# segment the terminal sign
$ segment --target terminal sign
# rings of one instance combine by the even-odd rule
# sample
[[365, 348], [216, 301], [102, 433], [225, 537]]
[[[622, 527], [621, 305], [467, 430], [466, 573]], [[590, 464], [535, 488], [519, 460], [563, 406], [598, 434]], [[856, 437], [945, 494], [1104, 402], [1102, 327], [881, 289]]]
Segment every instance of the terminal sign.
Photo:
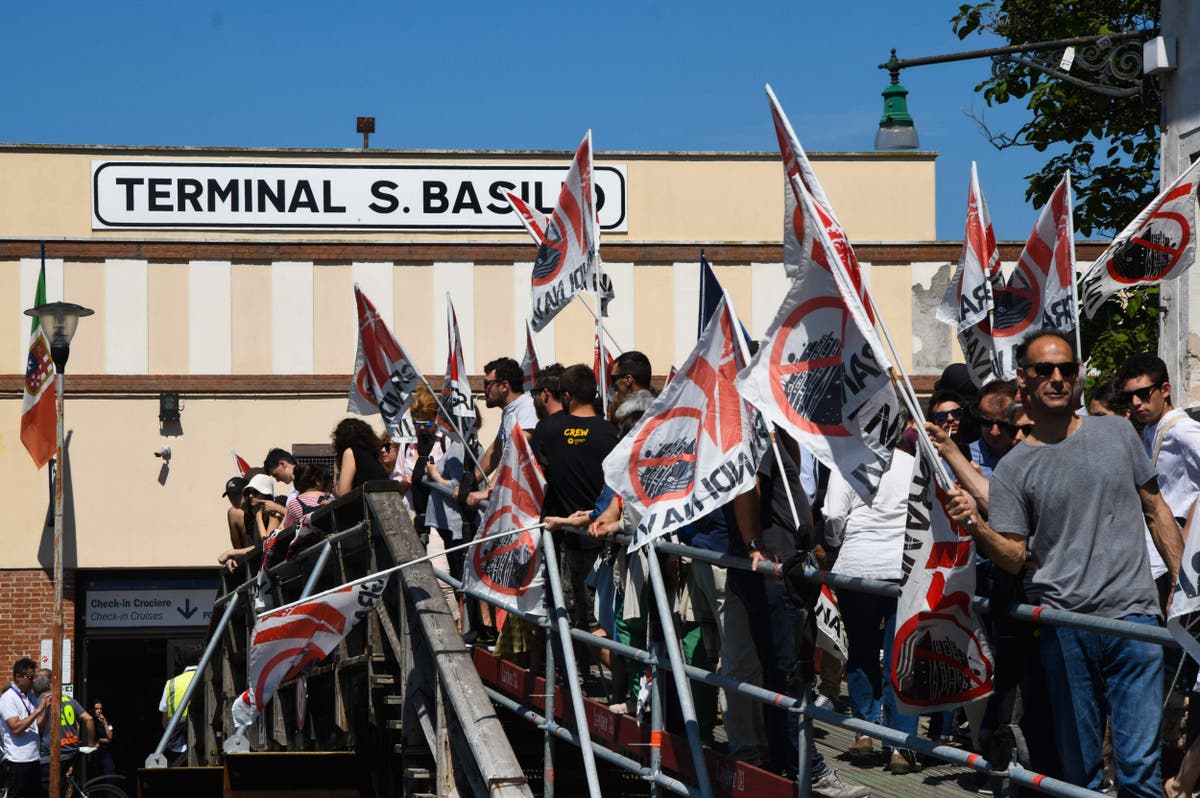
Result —
[[[92, 160], [92, 229], [138, 229], [371, 230], [404, 231], [464, 230], [523, 231], [523, 225], [504, 196], [510, 191], [546, 215], [553, 211], [569, 166], [525, 164], [465, 165], [411, 164], [371, 164], [367, 165], [162, 162]], [[600, 226], [603, 231], [627, 232], [625, 166], [595, 166], [594, 177]]]
[[191, 589], [140, 587], [129, 589], [88, 589], [85, 595], [86, 627], [91, 628], [137, 628], [199, 626], [207, 627], [210, 623], [215, 593], [214, 589], [198, 588]]

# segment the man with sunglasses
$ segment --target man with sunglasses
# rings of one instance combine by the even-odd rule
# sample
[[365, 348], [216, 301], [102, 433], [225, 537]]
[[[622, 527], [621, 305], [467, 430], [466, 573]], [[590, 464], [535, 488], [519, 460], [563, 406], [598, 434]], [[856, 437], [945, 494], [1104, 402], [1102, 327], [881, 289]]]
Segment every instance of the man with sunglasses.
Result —
[[0, 697], [0, 715], [5, 723], [1, 727], [4, 754], [9, 770], [7, 795], [13, 798], [40, 798], [41, 786], [39, 755], [40, 745], [39, 731], [41, 723], [48, 723], [51, 696], [47, 692], [39, 702], [34, 700], [31, 692], [37, 664], [30, 658], [24, 657], [17, 660], [13, 667], [13, 680]]
[[537, 425], [537, 415], [532, 396], [524, 391], [524, 374], [519, 364], [513, 358], [501, 357], [484, 365], [483, 392], [487, 408], [502, 408], [501, 422], [496, 437], [486, 450], [480, 462], [482, 473], [477, 474], [480, 482], [499, 466], [504, 445], [518, 428], [530, 440]]
[[[982, 520], [970, 495], [959, 489], [952, 490], [947, 508], [951, 518], [970, 530], [981, 551], [1007, 572], [1017, 574], [1028, 568], [1027, 589], [1031, 604], [1156, 627], [1161, 616], [1142, 537], [1143, 517], [1173, 577], [1178, 572], [1183, 542], [1170, 511], [1160, 495], [1154, 470], [1136, 434], [1122, 418], [1082, 417], [1075, 414], [1079, 366], [1072, 339], [1056, 331], [1043, 329], [1018, 348], [1018, 380], [1033, 429], [998, 465], [991, 480], [989, 519]], [[1107, 707], [1119, 773], [1119, 795], [1155, 798], [1161, 794], [1160, 731], [1163, 680], [1163, 652], [1159, 645], [1064, 627], [1042, 626], [1039, 653], [1048, 688], [1053, 729], [1066, 781], [1098, 790], [1102, 781], [1104, 712]]]
[[983, 386], [975, 410], [979, 425], [980, 437], [969, 444], [972, 461], [978, 465], [984, 477], [989, 478], [1000, 459], [1012, 449], [1015, 444], [1016, 430], [1008, 418], [1008, 411], [1016, 396], [1016, 386], [1013, 382], [996, 380]]
[[1159, 357], [1149, 354], [1138, 354], [1129, 358], [1118, 371], [1115, 382], [1132, 419], [1142, 427], [1143, 444], [1157, 472], [1162, 497], [1181, 526], [1193, 503], [1200, 495], [1200, 422], [1195, 421], [1182, 409], [1173, 407], [1166, 366]]

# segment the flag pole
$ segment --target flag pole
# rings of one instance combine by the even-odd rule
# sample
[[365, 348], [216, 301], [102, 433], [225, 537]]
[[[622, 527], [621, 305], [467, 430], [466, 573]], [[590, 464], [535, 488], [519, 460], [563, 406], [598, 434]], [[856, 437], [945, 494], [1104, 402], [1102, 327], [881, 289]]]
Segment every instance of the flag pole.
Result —
[[[596, 311], [592, 307], [584, 298], [584, 293], [577, 293], [574, 298], [578, 299], [588, 312], [593, 318], [595, 322], [599, 322], [600, 318]], [[614, 351], [625, 351], [624, 348], [607, 329], [602, 327], [603, 335], [606, 336], [613, 347]]]
[[[598, 365], [600, 369], [606, 369], [603, 316], [604, 308], [602, 299], [603, 291], [603, 266], [599, 251], [600, 226], [598, 218], [593, 218], [595, 234], [589, 255], [593, 262], [593, 301], [599, 312], [594, 314], [597, 327]], [[588, 180], [590, 211], [594, 216], [598, 216], [594, 176], [595, 153], [592, 138], [592, 132], [590, 128], [587, 133], [589, 178]], [[606, 419], [608, 415], [608, 375], [596, 374], [599, 383], [602, 414]]]
[[[1071, 278], [1072, 304], [1074, 313], [1076, 353], [1078, 360], [1083, 361], [1083, 354], [1081, 336], [1081, 320], [1078, 293], [1078, 275], [1076, 267], [1076, 253], [1074, 237], [1073, 210], [1074, 202], [1072, 181], [1069, 168], [1064, 176], [1067, 186], [1067, 211], [1070, 216], [1072, 234], [1069, 238], [1069, 258]], [[1084, 405], [1085, 411], [1087, 406], [1085, 401]]]

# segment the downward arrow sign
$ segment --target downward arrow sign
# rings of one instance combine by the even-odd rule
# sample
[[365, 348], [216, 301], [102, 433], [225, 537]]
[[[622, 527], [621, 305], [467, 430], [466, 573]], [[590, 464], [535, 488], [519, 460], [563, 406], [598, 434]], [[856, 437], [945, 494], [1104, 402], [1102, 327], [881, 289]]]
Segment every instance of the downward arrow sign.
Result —
[[198, 611], [199, 607], [193, 607], [190, 603], [190, 598], [186, 599], [183, 607], [176, 607], [177, 610], [185, 619], [189, 619]]

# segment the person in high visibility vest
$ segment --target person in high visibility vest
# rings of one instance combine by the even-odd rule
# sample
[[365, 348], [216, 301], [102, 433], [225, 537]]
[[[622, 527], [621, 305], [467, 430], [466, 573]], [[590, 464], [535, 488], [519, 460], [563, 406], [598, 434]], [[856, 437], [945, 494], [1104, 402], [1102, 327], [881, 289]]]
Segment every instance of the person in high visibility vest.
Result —
[[[168, 725], [171, 718], [182, 703], [183, 697], [196, 673], [199, 656], [197, 648], [185, 652], [184, 661], [190, 663], [182, 672], [166, 682], [159, 705], [164, 730]], [[181, 717], [168, 741], [164, 751], [170, 767], [187, 765], [187, 724], [188, 708], [184, 707]]]

